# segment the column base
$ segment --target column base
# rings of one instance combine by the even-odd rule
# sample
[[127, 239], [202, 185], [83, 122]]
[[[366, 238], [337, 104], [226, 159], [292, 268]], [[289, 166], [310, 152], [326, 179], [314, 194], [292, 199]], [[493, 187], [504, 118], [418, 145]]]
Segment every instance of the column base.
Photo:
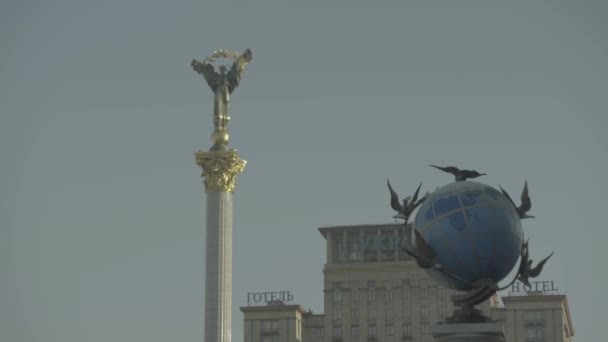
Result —
[[436, 342], [506, 342], [502, 325], [503, 324], [496, 322], [487, 322], [485, 323], [440, 323], [432, 327], [432, 335]]

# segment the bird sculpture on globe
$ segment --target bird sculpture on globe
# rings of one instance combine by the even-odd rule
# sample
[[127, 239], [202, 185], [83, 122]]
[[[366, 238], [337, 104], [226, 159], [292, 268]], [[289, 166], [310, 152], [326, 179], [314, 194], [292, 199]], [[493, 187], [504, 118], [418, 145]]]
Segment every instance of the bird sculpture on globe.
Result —
[[[421, 184], [413, 196], [406, 197], [402, 206], [391, 184], [387, 182], [391, 198], [391, 207], [398, 212], [397, 218], [405, 219], [405, 238], [400, 247], [417, 262], [418, 266], [426, 270], [432, 278], [445, 286], [463, 292], [452, 297], [452, 301], [459, 308], [449, 320], [454, 321], [487, 321], [474, 306], [488, 299], [496, 292], [509, 287], [516, 279], [528, 284], [528, 278], [537, 277], [552, 254], [542, 260], [535, 266], [529, 256], [529, 247], [522, 230], [521, 219], [534, 217], [527, 214], [531, 207], [531, 203], [526, 182], [521, 195], [521, 204], [518, 208], [506, 191], [501, 186], [499, 191], [485, 184], [467, 179], [486, 175], [473, 170], [461, 170], [453, 166], [441, 167], [430, 165], [455, 176], [455, 182], [443, 186], [417, 200]], [[499, 283], [516, 267], [519, 258], [519, 264], [516, 275], [506, 286], [500, 287]], [[408, 225], [408, 219], [417, 208], [412, 228]]]

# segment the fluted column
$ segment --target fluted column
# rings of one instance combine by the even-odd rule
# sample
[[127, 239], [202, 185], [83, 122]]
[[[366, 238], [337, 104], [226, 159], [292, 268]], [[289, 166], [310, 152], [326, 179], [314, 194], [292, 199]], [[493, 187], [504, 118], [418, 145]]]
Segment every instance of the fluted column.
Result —
[[221, 151], [199, 152], [195, 153], [196, 163], [204, 169], [202, 174], [207, 196], [206, 217], [205, 308], [204, 342], [231, 342], [232, 283], [232, 199], [237, 177], [244, 169], [246, 162], [238, 157], [237, 151], [233, 149]]

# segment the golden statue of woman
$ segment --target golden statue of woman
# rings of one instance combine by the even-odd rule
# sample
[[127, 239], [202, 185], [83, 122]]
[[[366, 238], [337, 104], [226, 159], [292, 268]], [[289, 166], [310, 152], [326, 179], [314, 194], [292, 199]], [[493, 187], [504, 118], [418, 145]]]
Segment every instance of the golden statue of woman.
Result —
[[[252, 51], [248, 49], [240, 56], [236, 53], [220, 50], [215, 52], [210, 56], [205, 59], [202, 63], [194, 58], [191, 65], [195, 71], [203, 75], [208, 84], [214, 93], [214, 111], [213, 116], [215, 129], [214, 134], [226, 134], [226, 140], [223, 144], [227, 144], [227, 128], [230, 117], [229, 103], [230, 101], [230, 95], [238, 85], [246, 69], [247, 64], [252, 60]], [[215, 71], [215, 67], [211, 64], [215, 59], [220, 57], [233, 58], [234, 61], [229, 71], [223, 64], [219, 68], [219, 73]]]

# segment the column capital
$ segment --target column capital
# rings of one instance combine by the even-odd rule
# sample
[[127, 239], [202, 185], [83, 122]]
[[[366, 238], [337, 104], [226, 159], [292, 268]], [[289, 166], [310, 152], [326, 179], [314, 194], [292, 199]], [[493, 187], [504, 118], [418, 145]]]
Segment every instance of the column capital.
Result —
[[235, 188], [238, 175], [244, 171], [246, 161], [239, 158], [237, 150], [233, 149], [221, 151], [211, 151], [207, 152], [199, 151], [195, 153], [196, 164], [203, 168], [202, 176], [206, 191], [219, 192], [228, 192], [233, 193]]

